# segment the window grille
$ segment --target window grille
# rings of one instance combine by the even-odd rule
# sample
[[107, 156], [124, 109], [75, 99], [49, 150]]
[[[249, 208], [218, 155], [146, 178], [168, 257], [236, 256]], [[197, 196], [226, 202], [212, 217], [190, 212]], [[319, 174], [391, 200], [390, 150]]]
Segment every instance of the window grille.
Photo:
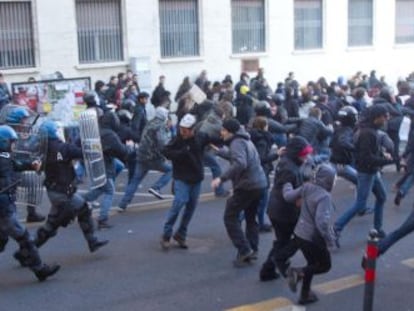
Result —
[[35, 67], [35, 56], [33, 30], [32, 11], [32, 6], [31, 1], [10, 1], [5, 2], [0, 2], [0, 69], [26, 68]]
[[199, 28], [198, 5], [197, 0], [159, 0], [160, 29], [161, 57], [165, 58], [176, 57], [184, 57], [199, 56]]
[[77, 27], [78, 45], [79, 63], [94, 63], [119, 61], [123, 60], [123, 45], [121, 15], [121, 0], [76, 0], [76, 15]]
[[395, 41], [397, 44], [414, 43], [414, 0], [396, 0], [396, 14], [395, 18], [396, 22], [396, 26]]
[[349, 0], [348, 5], [348, 46], [363, 46], [372, 45], [373, 39], [373, 0]]
[[294, 46], [296, 50], [319, 49], [322, 48], [323, 26], [322, 0], [294, 0], [294, 31], [295, 39]]
[[261, 52], [265, 51], [265, 15], [264, 0], [232, 0], [232, 49], [234, 54], [244, 53]]

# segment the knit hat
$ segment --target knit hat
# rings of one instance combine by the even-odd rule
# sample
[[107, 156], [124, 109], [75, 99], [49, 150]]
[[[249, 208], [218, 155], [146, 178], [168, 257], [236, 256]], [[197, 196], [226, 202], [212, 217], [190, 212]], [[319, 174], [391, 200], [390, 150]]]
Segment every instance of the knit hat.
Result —
[[369, 112], [370, 120], [372, 121], [379, 117], [384, 116], [388, 114], [388, 111], [385, 105], [381, 104], [374, 104], [369, 108]]
[[180, 121], [179, 126], [185, 128], [191, 128], [195, 125], [196, 121], [196, 117], [193, 115], [188, 113], [183, 116], [183, 117]]
[[169, 112], [165, 107], [160, 106], [155, 109], [155, 117], [162, 120], [167, 120]]
[[297, 136], [290, 138], [286, 146], [286, 151], [289, 157], [294, 159], [296, 158], [303, 157], [313, 152], [313, 149], [306, 139], [300, 136]]
[[224, 121], [222, 127], [228, 131], [229, 132], [235, 134], [240, 128], [240, 124], [238, 120], [236, 119], [228, 119]]

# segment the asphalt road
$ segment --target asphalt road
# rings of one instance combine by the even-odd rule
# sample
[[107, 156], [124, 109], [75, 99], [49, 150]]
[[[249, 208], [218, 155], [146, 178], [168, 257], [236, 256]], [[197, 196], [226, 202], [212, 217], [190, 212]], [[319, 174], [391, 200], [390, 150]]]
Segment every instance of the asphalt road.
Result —
[[[250, 267], [239, 269], [233, 267], [231, 262], [236, 253], [228, 238], [222, 220], [225, 201], [207, 194], [199, 205], [189, 229], [188, 251], [174, 247], [167, 252], [161, 251], [159, 243], [164, 219], [170, 200], [160, 201], [147, 194], [146, 190], [156, 175], [151, 173], [134, 200], [134, 205], [122, 214], [114, 213], [110, 220], [114, 228], [97, 232], [98, 237], [110, 239], [110, 244], [93, 254], [89, 253], [87, 246], [76, 223], [59, 231], [58, 235], [41, 248], [41, 254], [46, 262], [56, 262], [62, 265], [61, 272], [43, 283], [38, 283], [29, 270], [19, 267], [12, 257], [13, 252], [17, 247], [14, 242], [10, 242], [0, 261], [0, 310], [14, 311], [37, 310], [164, 310], [168, 311], [217, 310], [304, 310], [294, 305], [297, 295], [290, 292], [283, 279], [265, 283], [259, 282], [258, 273], [273, 239], [273, 233], [261, 234], [259, 261]], [[362, 310], [364, 286], [360, 261], [366, 242], [367, 233], [372, 225], [372, 214], [352, 220], [343, 232], [340, 250], [332, 254], [333, 266], [329, 273], [315, 277], [313, 284], [320, 301], [305, 310]], [[413, 267], [414, 257], [412, 236], [408, 236], [378, 260], [374, 310], [383, 311], [413, 311], [414, 273]], [[384, 217], [385, 230], [389, 232], [403, 221], [413, 206], [413, 194], [409, 195], [398, 209], [391, 205], [394, 194], [390, 191]], [[354, 189], [343, 180], [339, 180], [333, 194], [337, 215], [354, 201]], [[389, 189], [398, 176], [395, 172], [387, 172], [383, 174]], [[292, 265], [301, 265], [304, 261], [299, 252], [292, 260]], [[204, 194], [210, 191], [208, 175], [203, 187]], [[122, 192], [124, 177], [120, 178], [117, 189]], [[46, 198], [41, 210], [47, 211], [48, 205]], [[29, 225], [29, 229], [32, 233], [38, 225]], [[20, 208], [19, 213], [23, 219], [25, 211]], [[120, 199], [119, 193], [114, 202], [114, 206]]]

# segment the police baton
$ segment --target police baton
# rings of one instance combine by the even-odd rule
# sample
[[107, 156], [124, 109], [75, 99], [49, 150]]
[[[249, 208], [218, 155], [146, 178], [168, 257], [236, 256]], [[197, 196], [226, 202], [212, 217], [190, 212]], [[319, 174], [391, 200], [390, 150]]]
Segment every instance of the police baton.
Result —
[[365, 281], [364, 298], [363, 311], [373, 311], [373, 306], [374, 294], [375, 284], [376, 270], [375, 272], [376, 264], [376, 260], [378, 256], [378, 233], [376, 229], [372, 229], [369, 233], [366, 250], [364, 266], [365, 272]]

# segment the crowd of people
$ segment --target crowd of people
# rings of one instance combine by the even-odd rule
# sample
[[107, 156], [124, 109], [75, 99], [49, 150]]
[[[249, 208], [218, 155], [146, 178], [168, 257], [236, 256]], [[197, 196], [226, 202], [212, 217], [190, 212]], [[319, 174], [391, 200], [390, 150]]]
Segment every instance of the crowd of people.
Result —
[[[10, 235], [21, 246], [14, 256], [22, 266], [30, 267], [41, 281], [52, 275], [59, 269], [59, 265], [47, 266], [38, 257], [37, 248], [76, 218], [92, 253], [109, 242], [97, 238], [89, 204], [102, 196], [97, 229], [110, 229], [109, 211], [112, 206], [117, 176], [125, 167], [128, 171], [128, 180], [123, 197], [117, 204], [120, 212], [126, 211], [139, 185], [151, 169], [163, 173], [147, 191], [162, 200], [164, 188], [171, 180], [174, 198], [163, 225], [160, 241], [163, 250], [169, 250], [171, 239], [181, 248], [186, 249], [189, 225], [196, 210], [206, 166], [213, 172], [211, 186], [216, 196], [227, 199], [224, 214], [224, 225], [236, 251], [234, 267], [249, 266], [258, 259], [260, 232], [274, 232], [275, 238], [268, 255], [260, 270], [260, 279], [265, 282], [284, 276], [295, 293], [298, 283], [302, 282], [299, 304], [308, 304], [318, 300], [310, 288], [313, 275], [328, 272], [331, 267], [330, 249], [340, 247], [340, 238], [346, 226], [354, 216], [374, 213], [373, 225], [380, 240], [380, 254], [414, 229], [414, 213], [390, 235], [383, 230], [383, 212], [387, 191], [381, 178], [381, 169], [388, 164], [404, 173], [394, 186], [396, 193], [394, 203], [399, 206], [414, 181], [414, 122], [411, 125], [405, 150], [400, 151], [400, 129], [404, 118], [414, 121], [414, 105], [413, 75], [398, 82], [396, 94], [383, 79], [378, 79], [374, 70], [368, 75], [358, 72], [348, 79], [341, 77], [329, 83], [322, 77], [305, 85], [299, 83], [292, 72], [272, 90], [265, 76], [264, 68], [260, 68], [254, 78], [243, 72], [235, 84], [229, 74], [221, 81], [209, 82], [207, 71], [203, 70], [193, 83], [188, 75], [184, 78], [174, 97], [178, 109], [171, 111], [172, 95], [165, 87], [166, 76], [160, 76], [158, 84], [151, 94], [140, 90], [138, 76], [131, 71], [110, 77], [109, 82], [95, 81], [94, 91], [84, 94], [84, 102], [98, 117], [106, 174], [105, 184], [82, 195], [78, 194], [77, 187], [83, 171], [72, 160], [83, 160], [82, 150], [76, 142], [66, 141], [59, 136], [58, 121], [46, 119], [38, 128], [49, 140], [44, 166], [37, 161], [29, 163], [14, 158], [12, 146], [18, 137], [14, 129], [25, 122], [29, 115], [26, 107], [16, 107], [7, 114], [6, 124], [0, 126], [0, 173], [0, 251], [4, 249]], [[46, 221], [37, 231], [33, 240], [16, 218], [15, 194], [19, 179], [17, 170], [44, 170], [44, 182], [51, 205]], [[357, 187], [355, 202], [334, 221], [331, 194], [337, 174]], [[13, 100], [3, 77], [0, 73], [0, 105], [2, 109]], [[290, 259], [300, 249], [308, 263], [303, 267], [290, 267]], [[195, 102], [191, 90], [195, 84], [207, 97], [201, 102]], [[376, 197], [374, 207], [366, 207], [370, 192]], [[37, 217], [28, 217], [27, 221], [45, 221], [33, 208]], [[218, 156], [229, 162], [225, 169], [221, 168]], [[149, 105], [154, 108], [153, 118], [147, 115]], [[231, 191], [224, 186], [231, 180]], [[181, 214], [179, 226], [174, 228]]]

